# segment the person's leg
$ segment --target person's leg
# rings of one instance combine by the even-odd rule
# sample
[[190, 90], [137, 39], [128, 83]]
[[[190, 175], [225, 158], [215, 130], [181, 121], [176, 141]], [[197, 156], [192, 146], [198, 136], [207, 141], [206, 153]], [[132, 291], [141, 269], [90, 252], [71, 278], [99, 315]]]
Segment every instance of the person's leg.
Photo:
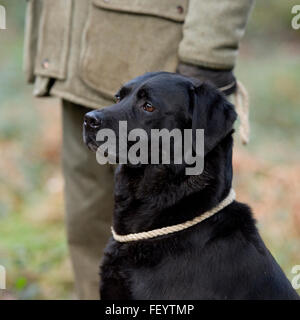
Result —
[[99, 266], [102, 253], [110, 234], [110, 230], [113, 208], [113, 170], [111, 166], [107, 165], [99, 165], [96, 160], [96, 155], [87, 148], [82, 139], [82, 131], [83, 117], [90, 109], [72, 103], [67, 101], [62, 101], [63, 123], [63, 155], [62, 159], [65, 182], [65, 200], [67, 233], [69, 248], [75, 276], [75, 283], [78, 296], [81, 299], [99, 299]]

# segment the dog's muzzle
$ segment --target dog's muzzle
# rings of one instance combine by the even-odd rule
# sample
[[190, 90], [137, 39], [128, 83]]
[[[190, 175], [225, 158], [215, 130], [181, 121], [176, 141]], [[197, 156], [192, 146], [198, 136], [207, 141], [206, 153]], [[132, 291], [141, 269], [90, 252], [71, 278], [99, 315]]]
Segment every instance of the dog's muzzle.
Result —
[[90, 149], [95, 152], [97, 150], [98, 146], [96, 141], [96, 137], [98, 132], [101, 128], [101, 126], [103, 122], [100, 111], [92, 111], [87, 113], [84, 117], [83, 130], [83, 138], [84, 142], [89, 148]]

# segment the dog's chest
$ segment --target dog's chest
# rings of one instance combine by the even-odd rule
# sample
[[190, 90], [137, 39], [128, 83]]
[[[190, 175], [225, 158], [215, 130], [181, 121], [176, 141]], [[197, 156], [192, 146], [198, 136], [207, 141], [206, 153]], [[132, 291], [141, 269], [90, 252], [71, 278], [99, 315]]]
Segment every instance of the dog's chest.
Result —
[[130, 292], [131, 299], [185, 299], [188, 297], [199, 297], [199, 287], [203, 277], [201, 262], [197, 253], [195, 250], [175, 250], [176, 252], [165, 251], [160, 246], [141, 242], [135, 245], [122, 245], [115, 243], [113, 245], [114, 249], [106, 262], [106, 269], [110, 270], [114, 270], [114, 277], [118, 273], [118, 277], [125, 287], [127, 292]]

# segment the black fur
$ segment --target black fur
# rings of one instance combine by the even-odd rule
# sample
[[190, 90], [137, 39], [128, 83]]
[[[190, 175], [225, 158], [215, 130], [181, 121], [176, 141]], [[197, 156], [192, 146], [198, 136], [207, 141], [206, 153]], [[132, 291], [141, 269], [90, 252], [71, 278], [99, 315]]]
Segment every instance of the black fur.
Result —
[[[205, 128], [205, 162], [203, 174], [196, 176], [187, 176], [184, 171], [185, 165], [120, 165], [116, 171], [114, 227], [117, 233], [124, 234], [146, 231], [187, 221], [217, 205], [230, 191], [232, 180], [232, 138], [233, 126], [236, 116], [233, 106], [213, 87], [207, 84], [196, 84], [190, 79], [174, 74], [161, 72], [147, 74], [131, 81], [119, 91], [120, 100], [117, 104], [107, 108], [89, 113], [86, 117], [84, 134], [86, 143], [94, 150], [98, 145], [95, 141], [95, 130], [89, 125], [92, 117], [98, 126], [116, 129], [119, 120], [127, 120], [129, 128], [144, 128], [148, 133], [151, 128], [194, 128]], [[235, 201], [207, 220], [183, 231], [152, 239], [128, 243], [119, 243], [111, 238], [107, 246], [101, 268], [101, 299], [300, 299], [288, 280], [264, 244], [255, 226], [251, 211], [247, 205]], [[152, 113], [146, 112], [141, 107], [148, 100], [157, 108]]]

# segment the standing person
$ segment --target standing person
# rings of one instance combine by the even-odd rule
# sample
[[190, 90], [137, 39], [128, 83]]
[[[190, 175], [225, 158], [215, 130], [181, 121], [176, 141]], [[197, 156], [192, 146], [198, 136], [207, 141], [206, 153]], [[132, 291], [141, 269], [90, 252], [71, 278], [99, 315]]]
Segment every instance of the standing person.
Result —
[[79, 299], [98, 299], [99, 269], [99, 262], [104, 247], [110, 234], [110, 227], [113, 208], [113, 169], [108, 165], [99, 165], [96, 161], [95, 155], [88, 150], [82, 140], [82, 130], [83, 116], [92, 108], [99, 108], [112, 104], [114, 94], [121, 85], [131, 79], [146, 72], [162, 70], [211, 81], [228, 95], [236, 90], [236, 81], [233, 70], [238, 52], [239, 42], [243, 35], [252, 4], [252, 0], [126, 0], [28, 0], [25, 47], [25, 70], [28, 82], [34, 83], [34, 95], [38, 97], [55, 96], [62, 99], [63, 127], [63, 154], [62, 159], [65, 182], [65, 192], [67, 235], [70, 253], [75, 275], [75, 283]]

